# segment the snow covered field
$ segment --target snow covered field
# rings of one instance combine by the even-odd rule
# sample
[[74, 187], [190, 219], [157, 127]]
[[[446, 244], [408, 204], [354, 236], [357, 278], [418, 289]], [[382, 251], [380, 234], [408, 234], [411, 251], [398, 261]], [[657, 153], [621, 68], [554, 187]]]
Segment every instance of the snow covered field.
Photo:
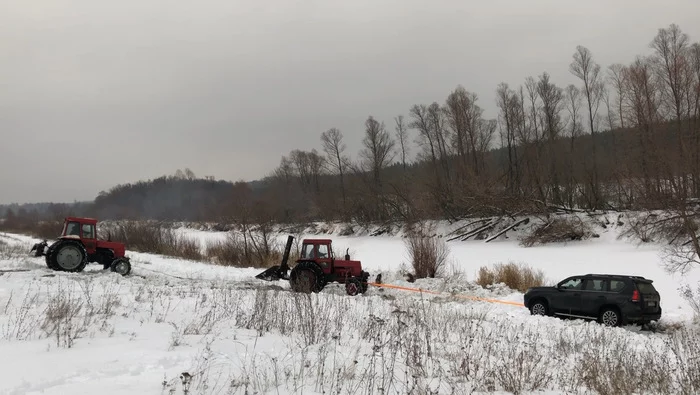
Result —
[[[666, 327], [678, 322], [687, 324], [679, 329], [656, 334], [635, 327], [605, 328], [590, 322], [530, 316], [524, 307], [372, 288], [364, 296], [348, 297], [341, 286], [328, 286], [321, 294], [303, 295], [289, 292], [287, 283], [266, 283], [253, 278], [261, 269], [237, 269], [132, 252], [133, 274], [125, 278], [91, 264], [82, 274], [56, 273], [46, 268], [43, 259], [26, 256], [33, 240], [25, 236], [0, 234], [0, 313], [0, 394], [405, 394], [532, 393], [584, 393], [697, 393], [700, 388], [699, 331], [690, 323], [693, 312], [677, 290], [684, 283], [697, 284], [700, 280], [700, 268], [683, 277], [669, 275], [662, 270], [657, 246], [639, 246], [617, 239], [617, 230], [610, 228], [595, 239], [563, 245], [523, 248], [512, 240], [450, 242], [450, 269], [459, 275], [409, 284], [399, 274], [402, 265], [408, 265], [406, 248], [400, 236], [332, 236], [336, 255], [348, 249], [373, 276], [381, 272], [384, 282], [521, 302], [522, 294], [499, 288], [489, 292], [471, 284], [480, 266], [513, 261], [543, 269], [552, 283], [570, 275], [595, 272], [634, 274], [652, 278], [661, 295]], [[225, 234], [186, 229], [181, 232], [205, 241]]]

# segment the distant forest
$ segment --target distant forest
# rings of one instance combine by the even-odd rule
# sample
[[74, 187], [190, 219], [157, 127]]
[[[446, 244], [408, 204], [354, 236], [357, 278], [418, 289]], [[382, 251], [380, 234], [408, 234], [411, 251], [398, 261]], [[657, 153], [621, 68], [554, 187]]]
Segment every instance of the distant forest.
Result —
[[[99, 194], [93, 202], [59, 205], [52, 204], [0, 207], [0, 214], [12, 218], [53, 219], [70, 213], [108, 219], [145, 219], [249, 223], [298, 222], [317, 220], [337, 220], [362, 222], [411, 221], [428, 218], [456, 219], [471, 216], [558, 210], [637, 209], [667, 208], [700, 197], [700, 43], [694, 43], [677, 25], [659, 29], [649, 42], [649, 54], [639, 55], [628, 64], [599, 65], [590, 49], [580, 46], [572, 49], [569, 71], [577, 78], [577, 85], [558, 86], [546, 71], [515, 86], [503, 82], [497, 88], [498, 119], [485, 119], [478, 95], [458, 85], [442, 102], [416, 104], [387, 123], [369, 116], [364, 124], [363, 148], [353, 159], [347, 152], [342, 131], [332, 127], [319, 135], [318, 150], [292, 150], [267, 177], [254, 182], [230, 182], [198, 177], [188, 169], [152, 180], [117, 186]], [[417, 160], [408, 162], [409, 153], [417, 153]]]

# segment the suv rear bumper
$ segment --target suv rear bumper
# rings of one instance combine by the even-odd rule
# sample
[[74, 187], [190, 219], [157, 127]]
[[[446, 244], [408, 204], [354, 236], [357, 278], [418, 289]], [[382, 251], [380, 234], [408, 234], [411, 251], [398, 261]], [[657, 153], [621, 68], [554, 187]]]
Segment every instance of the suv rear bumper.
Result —
[[648, 323], [652, 321], [658, 321], [661, 317], [662, 313], [662, 309], [660, 307], [657, 313], [642, 313], [638, 311], [628, 313], [625, 318], [625, 321], [631, 323], [638, 323], [642, 324], [644, 323]]

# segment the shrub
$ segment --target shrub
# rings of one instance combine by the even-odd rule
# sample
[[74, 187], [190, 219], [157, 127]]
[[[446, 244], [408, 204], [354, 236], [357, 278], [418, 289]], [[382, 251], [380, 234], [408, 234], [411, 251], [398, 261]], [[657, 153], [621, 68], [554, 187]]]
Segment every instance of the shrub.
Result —
[[422, 227], [418, 230], [410, 230], [405, 242], [409, 253], [409, 257], [414, 271], [413, 277], [418, 278], [432, 278], [441, 276], [444, 271], [449, 253], [449, 249], [443, 240], [435, 236], [429, 236]]
[[545, 281], [544, 273], [540, 270], [536, 271], [527, 265], [521, 264], [519, 265], [512, 262], [506, 264], [496, 264], [492, 270], [486, 267], [480, 267], [476, 282], [484, 288], [490, 285], [502, 283], [512, 289], [524, 292], [529, 288], [534, 287], [543, 286]]
[[529, 247], [539, 244], [583, 240], [593, 237], [598, 237], [592, 231], [590, 227], [580, 219], [576, 220], [564, 218], [555, 218], [537, 227], [531, 232], [521, 239], [521, 245]]
[[116, 225], [112, 228], [109, 233], [113, 241], [117, 241], [125, 243], [128, 249], [141, 252], [158, 254], [167, 256], [176, 257], [192, 260], [201, 260], [202, 256], [201, 249], [198, 241], [176, 233], [174, 229], [167, 227], [162, 224], [153, 223], [130, 222]]
[[697, 289], [693, 290], [690, 286], [686, 284], [680, 288], [680, 292], [681, 296], [685, 299], [693, 310], [696, 322], [700, 323], [700, 283], [697, 284]]
[[694, 218], [687, 222], [679, 215], [666, 214], [662, 215], [655, 213], [644, 212], [636, 215], [629, 214], [629, 224], [627, 229], [619, 235], [622, 237], [633, 237], [644, 243], [658, 241], [664, 241], [670, 244], [683, 243], [690, 239], [692, 233], [697, 231], [700, 227]]
[[[206, 253], [207, 257], [217, 264], [225, 266], [242, 267], [253, 267], [266, 268], [280, 263], [284, 252], [284, 246], [273, 242], [268, 237], [267, 242], [262, 242], [263, 235], [249, 235], [247, 232], [245, 239], [241, 233], [229, 233], [225, 240], [219, 240], [208, 243]], [[291, 251], [288, 262], [294, 262], [294, 257]]]

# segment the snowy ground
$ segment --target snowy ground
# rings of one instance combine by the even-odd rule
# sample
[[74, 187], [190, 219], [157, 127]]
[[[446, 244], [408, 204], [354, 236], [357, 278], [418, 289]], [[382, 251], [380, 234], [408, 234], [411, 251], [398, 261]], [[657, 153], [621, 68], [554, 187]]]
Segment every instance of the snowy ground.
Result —
[[[340, 286], [330, 286], [321, 293], [307, 296], [289, 292], [287, 284], [261, 282], [252, 278], [260, 269], [238, 269], [130, 252], [134, 266], [129, 278], [103, 271], [95, 264], [79, 275], [49, 271], [41, 259], [26, 256], [32, 239], [23, 236], [0, 234], [0, 311], [0, 394], [321, 394], [494, 393], [525, 393], [542, 390], [552, 393], [579, 393], [586, 388], [596, 393], [691, 393], [700, 392], [700, 362], [692, 357], [700, 352], [697, 329], [691, 326], [668, 333], [650, 333], [635, 327], [607, 328], [588, 322], [531, 316], [523, 307], [373, 288], [364, 296], [348, 297]], [[612, 229], [594, 240], [566, 245], [522, 248], [514, 240], [450, 242], [451, 269], [462, 274], [445, 280], [424, 280], [410, 286], [521, 302], [523, 295], [506, 290], [486, 291], [470, 284], [480, 266], [512, 261], [543, 269], [552, 282], [574, 274], [597, 272], [634, 274], [652, 278], [662, 297], [665, 324], [691, 321], [692, 311], [676, 291], [681, 284], [700, 282], [700, 269], [683, 278], [664, 273], [656, 246], [640, 247], [618, 239]], [[332, 236], [337, 255], [347, 248], [373, 276], [381, 271], [385, 282], [406, 285], [398, 271], [407, 261], [403, 240], [396, 236]], [[225, 236], [221, 233], [182, 230], [185, 234], [205, 240]]]

